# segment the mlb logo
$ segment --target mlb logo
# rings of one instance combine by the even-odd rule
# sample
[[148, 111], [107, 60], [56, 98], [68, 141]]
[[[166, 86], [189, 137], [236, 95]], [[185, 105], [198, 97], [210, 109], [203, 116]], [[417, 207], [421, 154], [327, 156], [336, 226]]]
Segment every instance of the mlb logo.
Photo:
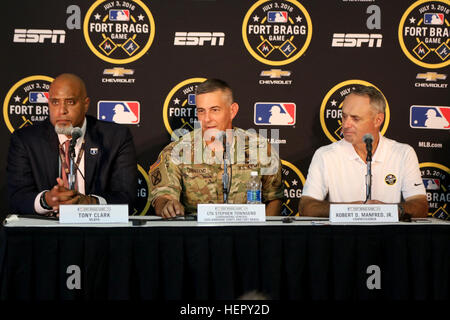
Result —
[[440, 188], [440, 180], [438, 179], [433, 179], [426, 178], [422, 179], [426, 190], [439, 190]]
[[257, 125], [270, 125], [291, 126], [295, 125], [296, 121], [296, 104], [291, 102], [284, 103], [276, 102], [259, 102], [254, 104], [254, 123]]
[[48, 103], [48, 100], [49, 96], [48, 92], [40, 92], [32, 91], [30, 92], [29, 93], [29, 102], [32, 103]]
[[98, 113], [98, 119], [111, 122], [122, 124], [138, 124], [140, 121], [140, 103], [136, 101], [99, 101], [97, 105]]
[[424, 24], [429, 25], [443, 25], [444, 23], [444, 14], [438, 13], [425, 13], [424, 16]]
[[196, 105], [196, 103], [195, 94], [188, 94], [188, 105]]
[[267, 15], [267, 21], [270, 23], [287, 23], [288, 21], [288, 15], [287, 11], [269, 11]]
[[130, 15], [129, 10], [121, 10], [111, 9], [113, 10], [109, 10], [109, 20], [112, 21], [129, 21], [130, 17]]
[[410, 128], [431, 129], [450, 129], [450, 107], [444, 106], [411, 106], [410, 111]]

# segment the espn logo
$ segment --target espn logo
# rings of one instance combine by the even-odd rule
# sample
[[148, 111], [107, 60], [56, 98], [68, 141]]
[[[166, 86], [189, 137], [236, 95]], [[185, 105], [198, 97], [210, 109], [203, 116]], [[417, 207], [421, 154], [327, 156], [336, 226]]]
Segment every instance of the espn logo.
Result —
[[177, 46], [204, 46], [206, 42], [210, 42], [210, 46], [223, 46], [225, 38], [225, 33], [221, 32], [175, 32], [174, 45]]
[[381, 34], [366, 34], [346, 33], [348, 34], [342, 33], [334, 33], [332, 41], [332, 47], [362, 47], [364, 43], [368, 47], [381, 47], [383, 35]]
[[66, 34], [65, 30], [58, 30], [36, 29], [14, 29], [14, 36], [13, 43], [44, 43], [48, 39], [53, 43], [64, 43]]

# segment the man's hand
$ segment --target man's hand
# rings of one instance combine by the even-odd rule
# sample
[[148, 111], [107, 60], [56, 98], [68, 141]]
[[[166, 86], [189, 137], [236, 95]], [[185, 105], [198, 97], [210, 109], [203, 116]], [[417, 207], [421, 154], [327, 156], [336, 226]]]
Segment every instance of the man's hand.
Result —
[[59, 205], [64, 204], [98, 204], [96, 197], [87, 196], [76, 191], [65, 188], [63, 180], [61, 178], [57, 178], [57, 184], [49, 191], [45, 193], [45, 199], [48, 205], [52, 207], [55, 212], [59, 212]]
[[155, 201], [154, 205], [156, 214], [164, 218], [174, 218], [178, 216], [184, 216], [184, 208], [182, 204], [177, 200], [170, 198], [162, 197], [158, 197]]

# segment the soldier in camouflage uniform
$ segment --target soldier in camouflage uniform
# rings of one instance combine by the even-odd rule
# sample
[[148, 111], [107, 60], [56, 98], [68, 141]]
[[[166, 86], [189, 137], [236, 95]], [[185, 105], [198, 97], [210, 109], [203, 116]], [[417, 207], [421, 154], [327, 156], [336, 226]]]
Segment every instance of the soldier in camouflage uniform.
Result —
[[227, 149], [232, 164], [228, 171], [231, 176], [231, 185], [229, 189], [228, 203], [246, 203], [246, 190], [251, 171], [258, 171], [262, 184], [262, 200], [266, 205], [266, 215], [279, 215], [283, 194], [281, 172], [281, 164], [277, 153], [272, 151], [266, 139], [258, 136], [255, 132], [247, 131], [237, 128], [232, 128], [232, 120], [236, 116], [239, 106], [233, 101], [232, 92], [226, 83], [220, 80], [212, 79], [204, 82], [197, 87], [196, 98], [197, 114], [201, 127], [183, 136], [177, 141], [171, 143], [163, 149], [157, 160], [150, 168], [149, 172], [150, 180], [150, 201], [155, 208], [156, 214], [168, 218], [186, 213], [196, 213], [198, 203], [223, 203], [223, 195], [222, 174], [224, 173], [222, 136], [214, 134], [227, 132]]

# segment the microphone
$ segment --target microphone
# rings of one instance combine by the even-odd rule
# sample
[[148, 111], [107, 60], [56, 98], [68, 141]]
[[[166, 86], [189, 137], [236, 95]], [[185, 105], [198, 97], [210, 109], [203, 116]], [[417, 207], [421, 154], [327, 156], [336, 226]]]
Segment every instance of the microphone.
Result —
[[77, 140], [81, 137], [82, 133], [82, 131], [79, 127], [75, 127], [71, 130], [71, 134], [72, 138], [69, 147], [70, 168], [70, 172], [68, 176], [68, 182], [70, 191], [71, 190], [75, 190], [75, 181], [76, 183], [75, 174], [75, 165], [76, 167], [75, 160], [75, 147]]
[[231, 174], [229, 177], [228, 173], [228, 169], [227, 158], [228, 160], [231, 172], [231, 166], [230, 157], [228, 153], [229, 150], [227, 142], [227, 136], [226, 131], [221, 134], [223, 147], [223, 154], [224, 172], [222, 176], [223, 190], [223, 199], [225, 204], [228, 203], [228, 199], [229, 189], [231, 185]]
[[70, 152], [70, 155], [74, 157], [75, 155], [74, 149], [78, 139], [82, 136], [82, 132], [81, 128], [77, 127], [74, 127], [71, 131], [71, 135], [72, 137], [69, 148]]
[[363, 141], [366, 145], [367, 151], [371, 153], [372, 151], [372, 144], [374, 140], [372, 134], [368, 133], [363, 136]]

